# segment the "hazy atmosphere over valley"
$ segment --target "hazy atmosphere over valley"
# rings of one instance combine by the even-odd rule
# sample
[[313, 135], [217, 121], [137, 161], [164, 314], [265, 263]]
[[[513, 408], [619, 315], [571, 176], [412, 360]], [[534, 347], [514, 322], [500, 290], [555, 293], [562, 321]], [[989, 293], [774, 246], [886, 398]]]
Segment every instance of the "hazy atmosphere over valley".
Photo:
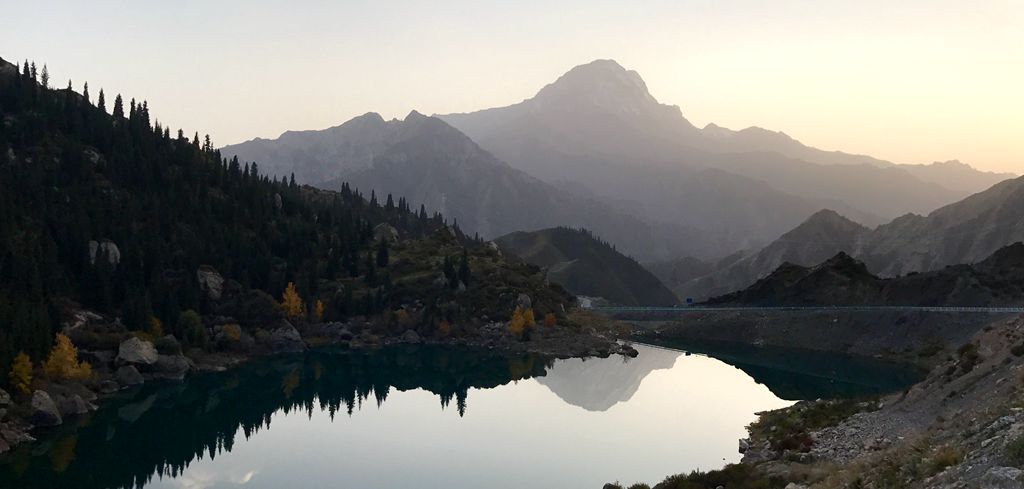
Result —
[[1024, 4], [1012, 1], [807, 2], [803, 1], [551, 2], [182, 2], [171, 4], [43, 0], [5, 5], [0, 40], [0, 488], [505, 487], [632, 489], [1023, 488], [1024, 481], [1024, 65]]

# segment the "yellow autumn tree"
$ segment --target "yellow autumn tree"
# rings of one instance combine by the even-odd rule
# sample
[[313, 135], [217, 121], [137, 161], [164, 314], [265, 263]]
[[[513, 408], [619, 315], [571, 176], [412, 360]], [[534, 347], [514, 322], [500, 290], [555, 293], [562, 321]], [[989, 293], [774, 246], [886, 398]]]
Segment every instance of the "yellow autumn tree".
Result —
[[9, 379], [12, 386], [20, 392], [27, 394], [31, 391], [33, 365], [29, 357], [23, 352], [19, 352], [13, 361], [9, 375]]
[[294, 282], [289, 282], [283, 294], [282, 299], [281, 306], [286, 316], [292, 319], [302, 318], [304, 307], [302, 300], [296, 290]]
[[241, 340], [242, 331], [240, 325], [235, 323], [231, 323], [223, 326], [222, 331], [226, 339], [232, 342], [237, 342]]
[[524, 324], [525, 328], [529, 329], [533, 328], [536, 324], [533, 308], [528, 308], [523, 313]]
[[511, 319], [509, 325], [509, 329], [511, 333], [515, 336], [519, 336], [523, 333], [525, 326], [525, 320], [523, 312], [518, 306], [514, 311]]
[[556, 326], [557, 322], [556, 314], [550, 312], [545, 315], [543, 321], [544, 326], [548, 328], [552, 328]]
[[324, 311], [324, 306], [323, 302], [319, 299], [317, 299], [314, 304], [313, 314], [315, 321], [319, 323], [323, 321]]
[[446, 337], [450, 335], [451, 331], [451, 327], [450, 323], [446, 320], [442, 320], [438, 326], [438, 334], [442, 337]]
[[159, 338], [164, 336], [164, 331], [161, 320], [151, 315], [148, 319], [148, 324], [146, 332], [154, 338]]
[[54, 345], [47, 358], [42, 365], [45, 375], [54, 380], [84, 380], [92, 377], [91, 365], [86, 362], [79, 362], [77, 356], [77, 349], [68, 337], [62, 333], [58, 333]]

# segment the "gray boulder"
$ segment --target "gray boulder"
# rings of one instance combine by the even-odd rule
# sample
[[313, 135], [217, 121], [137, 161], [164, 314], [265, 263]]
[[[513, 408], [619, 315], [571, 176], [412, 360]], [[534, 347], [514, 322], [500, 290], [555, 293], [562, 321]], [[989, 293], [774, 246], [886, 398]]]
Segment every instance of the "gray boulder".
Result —
[[414, 344], [418, 344], [422, 341], [420, 337], [416, 331], [410, 329], [405, 331], [401, 337], [401, 341], [404, 343]]
[[93, 240], [89, 242], [90, 264], [95, 265], [98, 256], [105, 256], [110, 265], [115, 267], [121, 262], [121, 254], [117, 245], [113, 242], [109, 240], [104, 240], [100, 242]]
[[34, 438], [20, 428], [12, 423], [4, 423], [0, 425], [0, 437], [12, 446], [20, 443], [36, 441]]
[[168, 355], [177, 355], [182, 353], [182, 348], [180, 343], [172, 334], [168, 334], [156, 339], [154, 342], [154, 346], [159, 354]]
[[38, 426], [56, 426], [62, 424], [63, 420], [59, 410], [57, 406], [49, 395], [45, 391], [38, 390], [33, 393], [31, 401], [31, 421]]
[[532, 300], [529, 295], [524, 293], [520, 293], [517, 298], [516, 302], [516, 306], [524, 310], [532, 308]]
[[168, 380], [183, 380], [188, 372], [192, 370], [192, 364], [182, 355], [159, 355], [154, 368], [153, 377]]
[[280, 320], [273, 329], [269, 330], [266, 339], [267, 342], [272, 351], [280, 353], [293, 352], [301, 352], [305, 350], [306, 346], [299, 333], [287, 320]]
[[118, 352], [117, 360], [122, 363], [142, 365], [152, 365], [156, 363], [158, 359], [158, 353], [153, 344], [137, 337], [132, 337], [120, 344]]
[[11, 404], [12, 403], [12, 399], [10, 395], [5, 391], [2, 389], [0, 389], [0, 406], [6, 406]]
[[375, 227], [373, 232], [375, 241], [379, 241], [383, 240], [390, 241], [397, 241], [399, 234], [397, 229], [389, 224], [385, 223], [381, 223]]
[[1024, 472], [1020, 469], [1012, 467], [992, 467], [986, 472], [981, 481], [981, 486], [990, 489], [1019, 489], [1024, 487]]
[[116, 373], [116, 377], [119, 384], [123, 386], [133, 386], [142, 384], [144, 381], [143, 377], [135, 367], [130, 365], [126, 365], [119, 368]]
[[197, 271], [197, 278], [201, 290], [210, 300], [217, 301], [221, 300], [225, 280], [216, 269], [208, 265], [201, 265]]
[[77, 415], [87, 414], [93, 407], [80, 396], [78, 395], [73, 395], [71, 396], [59, 398], [56, 402], [59, 411], [62, 416]]
[[78, 355], [80, 359], [86, 361], [95, 367], [106, 367], [111, 365], [115, 359], [115, 354], [113, 351], [105, 350], [90, 351], [86, 350], [79, 350]]

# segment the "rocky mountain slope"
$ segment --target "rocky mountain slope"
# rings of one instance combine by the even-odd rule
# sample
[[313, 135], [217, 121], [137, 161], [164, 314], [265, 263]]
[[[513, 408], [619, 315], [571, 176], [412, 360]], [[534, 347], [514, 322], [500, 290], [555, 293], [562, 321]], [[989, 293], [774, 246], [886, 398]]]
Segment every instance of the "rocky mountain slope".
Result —
[[910, 273], [937, 270], [950, 265], [975, 262], [984, 259], [1002, 247], [1024, 239], [1024, 221], [1019, 217], [1024, 210], [1024, 177], [1002, 181], [989, 189], [939, 209], [925, 216], [908, 214], [874, 229], [868, 229], [830, 211], [822, 211], [762, 249], [731, 262], [721, 264], [705, 275], [669, 284], [680, 296], [707, 297], [742, 288], [765, 276], [784, 262], [805, 266], [816, 264], [827, 257], [843, 251], [864, 262], [871, 272], [888, 277]]
[[870, 272], [865, 264], [842, 252], [812, 268], [785, 263], [770, 274], [746, 289], [710, 299], [706, 303], [718, 305], [758, 305], [771, 306], [838, 305], [975, 306], [1013, 306], [1024, 303], [1024, 244], [1019, 242], [997, 251], [987, 259], [971, 265], [956, 265], [933, 271], [891, 278], [880, 278]]
[[[344, 183], [366, 194], [375, 193], [382, 202], [387, 195], [404, 196], [415, 209], [422, 204], [428, 212], [439, 212], [468, 232], [489, 239], [515, 231], [530, 231], [558, 225], [583, 226], [595, 230], [629, 252], [644, 257], [666, 257], [686, 253], [706, 254], [713, 247], [696, 232], [677, 224], [655, 225], [620, 211], [613, 206], [554, 187], [500, 161], [457, 130], [438, 118], [424, 116], [414, 111], [403, 120], [386, 121], [374, 113], [363, 115], [338, 126], [320, 131], [287, 132], [275, 140], [258, 139], [222, 148], [223, 154], [259, 162], [261, 172], [286, 177], [294, 173], [296, 181], [336, 190]], [[681, 236], [694, 236], [684, 241]]]
[[[890, 395], [878, 402], [855, 405], [825, 401], [805, 402], [784, 410], [764, 414], [751, 428], [752, 439], [741, 441], [741, 446], [749, 447], [743, 459], [761, 477], [775, 477], [812, 487], [1018, 488], [1024, 485], [1024, 412], [1020, 407], [1024, 319], [1016, 318], [992, 322], [933, 369], [925, 379], [904, 392]], [[815, 421], [829, 416], [829, 422]]]
[[561, 285], [577, 295], [602, 297], [616, 304], [627, 305], [675, 305], [679, 300], [659, 280], [633, 259], [620, 253], [611, 245], [601, 240], [587, 230], [558, 227], [532, 232], [516, 232], [498, 238], [496, 242], [504, 252], [520, 257], [530, 263], [544, 268], [548, 279]]
[[678, 222], [703, 231], [719, 244], [717, 257], [772, 240], [821, 208], [832, 208], [862, 223], [874, 225], [908, 212], [925, 213], [984, 187], [962, 188], [971, 179], [962, 179], [961, 187], [950, 189], [936, 183], [942, 179], [922, 180], [901, 166], [866, 157], [820, 151], [805, 146], [787, 136], [758, 129], [735, 132], [714, 126], [699, 130], [686, 120], [678, 107], [661, 104], [650, 94], [640, 76], [610, 60], [600, 60], [577, 66], [527, 100], [510, 106], [469, 113], [440, 116], [504, 161], [546, 181], [582, 185], [604, 200], [631, 204], [632, 211], [661, 222]]

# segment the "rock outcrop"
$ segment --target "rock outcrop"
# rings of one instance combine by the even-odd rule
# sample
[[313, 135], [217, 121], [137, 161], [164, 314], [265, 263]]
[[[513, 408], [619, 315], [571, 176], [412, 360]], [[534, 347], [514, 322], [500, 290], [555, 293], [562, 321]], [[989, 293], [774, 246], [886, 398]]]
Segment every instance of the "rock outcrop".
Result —
[[38, 390], [33, 393], [31, 400], [31, 422], [38, 426], [56, 426], [63, 423], [63, 419], [57, 405], [45, 391]]
[[139, 365], [152, 365], [156, 363], [158, 359], [158, 353], [153, 344], [148, 341], [136, 337], [132, 337], [120, 344], [118, 351], [117, 361], [123, 363]]
[[217, 301], [221, 299], [225, 280], [221, 274], [215, 269], [208, 265], [201, 265], [197, 271], [197, 279], [201, 290], [210, 300]]
[[140, 372], [132, 365], [126, 365], [118, 368], [116, 374], [117, 382], [122, 386], [128, 387], [142, 384], [144, 383], [144, 379]]

